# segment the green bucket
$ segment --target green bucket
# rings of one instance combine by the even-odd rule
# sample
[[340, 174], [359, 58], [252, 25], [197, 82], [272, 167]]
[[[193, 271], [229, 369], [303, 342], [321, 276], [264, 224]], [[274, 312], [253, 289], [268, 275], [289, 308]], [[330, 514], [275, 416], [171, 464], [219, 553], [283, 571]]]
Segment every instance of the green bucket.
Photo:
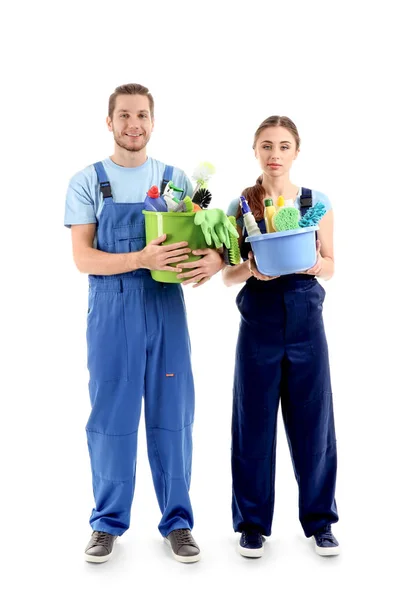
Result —
[[[167, 234], [167, 240], [161, 245], [167, 245], [184, 241], [187, 241], [191, 250], [208, 248], [201, 227], [194, 224], [195, 213], [156, 212], [143, 210], [145, 217], [146, 244], [164, 234]], [[177, 279], [177, 273], [169, 271], [156, 270], [151, 272], [151, 275], [154, 280], [165, 283], [182, 283], [182, 280]], [[191, 262], [199, 260], [200, 256], [190, 255], [186, 262]], [[183, 261], [179, 261], [169, 266], [175, 266]]]

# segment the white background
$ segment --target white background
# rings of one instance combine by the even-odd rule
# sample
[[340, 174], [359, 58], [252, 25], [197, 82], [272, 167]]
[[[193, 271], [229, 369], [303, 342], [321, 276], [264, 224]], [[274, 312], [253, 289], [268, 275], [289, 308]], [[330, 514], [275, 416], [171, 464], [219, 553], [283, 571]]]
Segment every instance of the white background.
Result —
[[[411, 37], [406, 2], [250, 2], [125, 2], [25, 3], [3, 10], [2, 57], [1, 265], [2, 425], [1, 430], [2, 580], [8, 598], [130, 597], [143, 598], [230, 597], [349, 598], [388, 596], [411, 598], [410, 558], [411, 516], [411, 335], [411, 125]], [[234, 299], [240, 287], [224, 288], [219, 275], [201, 289], [185, 289], [192, 342], [197, 401], [194, 441], [192, 499], [195, 515], [194, 534], [204, 558], [193, 566], [175, 562], [156, 529], [160, 516], [148, 467], [143, 420], [140, 429], [137, 483], [130, 531], [121, 538], [111, 562], [99, 566], [83, 563], [83, 550], [89, 538], [88, 518], [93, 501], [84, 427], [89, 413], [85, 342], [87, 278], [76, 271], [71, 255], [70, 232], [62, 227], [67, 180], [78, 170], [112, 153], [113, 141], [105, 126], [108, 97], [117, 85], [132, 82], [146, 84], [155, 97], [156, 125], [148, 150], [152, 156], [182, 168], [190, 175], [200, 160], [212, 161], [217, 171], [210, 183], [214, 206], [223, 208], [260, 174], [251, 147], [254, 131], [265, 117], [281, 113], [293, 118], [302, 138], [302, 150], [292, 172], [292, 181], [328, 193], [335, 210], [336, 276], [326, 284], [325, 321], [330, 349], [339, 458], [337, 497], [340, 519], [334, 530], [343, 548], [337, 560], [317, 557], [298, 523], [297, 492], [281, 420], [279, 424], [275, 518], [263, 559], [251, 562], [238, 556], [231, 520], [230, 435], [232, 373], [238, 320]]]

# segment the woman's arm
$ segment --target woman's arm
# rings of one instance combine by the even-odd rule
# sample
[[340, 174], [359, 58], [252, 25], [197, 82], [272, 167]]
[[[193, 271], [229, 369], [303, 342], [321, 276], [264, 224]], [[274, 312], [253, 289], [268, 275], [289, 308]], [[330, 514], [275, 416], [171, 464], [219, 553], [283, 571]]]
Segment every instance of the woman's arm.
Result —
[[249, 259], [240, 264], [232, 266], [225, 266], [222, 271], [222, 275], [224, 284], [229, 287], [235, 284], [243, 283], [252, 276], [249, 267]]
[[317, 246], [318, 250], [316, 264], [310, 269], [304, 272], [307, 274], [316, 276], [325, 280], [330, 280], [334, 273], [334, 257], [333, 234], [333, 212], [330, 208], [319, 223], [318, 242]]

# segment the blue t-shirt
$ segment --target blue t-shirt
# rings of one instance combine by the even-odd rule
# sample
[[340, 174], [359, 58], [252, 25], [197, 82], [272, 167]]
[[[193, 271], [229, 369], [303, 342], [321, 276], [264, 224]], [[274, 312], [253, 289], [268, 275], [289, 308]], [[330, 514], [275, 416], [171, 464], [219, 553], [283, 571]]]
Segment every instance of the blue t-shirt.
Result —
[[[331, 202], [328, 197], [324, 194], [316, 190], [312, 190], [312, 196], [313, 206], [319, 202], [321, 202], [325, 205], [326, 211], [330, 210], [332, 207]], [[239, 202], [239, 197], [231, 202], [228, 208], [227, 213], [228, 216], [236, 216], [238, 210]], [[294, 206], [298, 209], [300, 208], [300, 198], [302, 191], [301, 187], [298, 192], [294, 202]], [[239, 227], [243, 228], [243, 220], [242, 216], [237, 219], [237, 223]]]
[[[131, 168], [123, 167], [114, 163], [109, 157], [102, 161], [110, 183], [114, 202], [131, 203], [144, 202], [147, 193], [151, 186], [156, 185], [160, 188], [166, 164], [152, 158], [147, 158], [146, 162], [140, 166]], [[68, 228], [72, 225], [98, 223], [104, 202], [99, 186], [97, 175], [94, 166], [90, 165], [73, 176], [69, 183], [66, 200], [64, 223]], [[184, 195], [192, 196], [193, 188], [189, 179], [183, 171], [174, 167], [172, 180], [174, 185], [184, 190]]]

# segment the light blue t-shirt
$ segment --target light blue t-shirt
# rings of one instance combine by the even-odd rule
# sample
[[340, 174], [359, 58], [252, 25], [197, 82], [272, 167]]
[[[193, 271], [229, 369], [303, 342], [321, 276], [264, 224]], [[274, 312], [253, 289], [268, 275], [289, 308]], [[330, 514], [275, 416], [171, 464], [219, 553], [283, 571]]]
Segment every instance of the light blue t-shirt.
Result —
[[[151, 186], [156, 185], [160, 188], [166, 164], [149, 157], [141, 166], [130, 168], [120, 166], [114, 163], [109, 157], [102, 161], [110, 183], [114, 202], [131, 203], [144, 202], [147, 193]], [[97, 223], [103, 207], [104, 201], [100, 190], [97, 176], [94, 166], [90, 165], [73, 176], [69, 183], [66, 200], [64, 223], [68, 228], [72, 225]], [[189, 179], [183, 171], [174, 167], [172, 180], [174, 185], [184, 190], [184, 195], [192, 196], [193, 188]]]
[[[321, 192], [312, 189], [312, 194], [313, 206], [319, 202], [321, 202], [325, 205], [326, 211], [331, 210], [332, 206], [331, 202], [327, 196]], [[228, 216], [236, 216], [238, 210], [239, 202], [239, 197], [231, 202], [228, 208], [227, 213]], [[295, 199], [294, 205], [298, 210], [300, 207], [300, 197], [302, 192], [302, 188], [300, 188]], [[243, 220], [242, 216], [237, 219], [237, 223], [239, 227], [243, 228]]]

